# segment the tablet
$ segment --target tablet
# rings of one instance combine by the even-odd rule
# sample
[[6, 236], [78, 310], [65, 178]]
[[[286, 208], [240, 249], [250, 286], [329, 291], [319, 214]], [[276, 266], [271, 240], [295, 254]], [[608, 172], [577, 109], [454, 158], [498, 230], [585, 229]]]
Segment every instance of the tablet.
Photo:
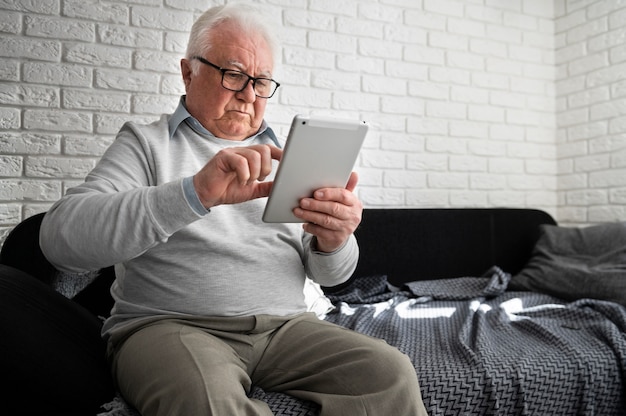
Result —
[[338, 119], [323, 117], [297, 115], [293, 119], [290, 130], [263, 216], [263, 221], [272, 223], [281, 222], [285, 223], [304, 222], [293, 214], [293, 209], [299, 205], [299, 201], [305, 197], [311, 197], [315, 190], [327, 187], [345, 187], [352, 171], [368, 129], [368, 124], [363, 121]]

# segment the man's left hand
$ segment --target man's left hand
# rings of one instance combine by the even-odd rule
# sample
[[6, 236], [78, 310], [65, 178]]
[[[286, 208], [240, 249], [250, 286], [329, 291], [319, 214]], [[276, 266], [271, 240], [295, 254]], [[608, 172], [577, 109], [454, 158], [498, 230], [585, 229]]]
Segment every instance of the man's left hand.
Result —
[[299, 207], [294, 209], [294, 214], [305, 222], [303, 229], [317, 238], [317, 250], [324, 252], [333, 252], [342, 246], [356, 229], [361, 221], [363, 207], [361, 202], [353, 192], [358, 182], [358, 174], [352, 172], [345, 189], [339, 188], [325, 188], [316, 190], [311, 198], [302, 198]]

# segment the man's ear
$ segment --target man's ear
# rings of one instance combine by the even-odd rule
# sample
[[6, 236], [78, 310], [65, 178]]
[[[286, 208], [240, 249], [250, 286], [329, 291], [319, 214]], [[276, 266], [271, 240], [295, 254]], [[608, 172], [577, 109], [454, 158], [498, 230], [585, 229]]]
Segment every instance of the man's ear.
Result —
[[181, 72], [183, 79], [185, 87], [186, 92], [188, 88], [191, 81], [192, 74], [192, 70], [190, 61], [184, 58], [180, 61]]

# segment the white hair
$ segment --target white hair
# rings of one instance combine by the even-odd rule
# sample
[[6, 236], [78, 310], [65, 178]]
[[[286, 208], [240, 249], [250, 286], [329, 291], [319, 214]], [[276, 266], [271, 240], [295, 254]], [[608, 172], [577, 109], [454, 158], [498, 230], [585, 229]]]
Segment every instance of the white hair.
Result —
[[[226, 22], [234, 22], [245, 34], [261, 35], [271, 50], [273, 61], [276, 62], [276, 42], [273, 34], [269, 27], [261, 18], [261, 12], [257, 9], [249, 5], [238, 3], [230, 3], [225, 5], [211, 8], [204, 12], [193, 24], [190, 34], [185, 57], [189, 60], [195, 56], [204, 56], [210, 51], [213, 46], [211, 42], [211, 31], [220, 24]], [[196, 73], [200, 64], [192, 60], [191, 64], [192, 71]]]

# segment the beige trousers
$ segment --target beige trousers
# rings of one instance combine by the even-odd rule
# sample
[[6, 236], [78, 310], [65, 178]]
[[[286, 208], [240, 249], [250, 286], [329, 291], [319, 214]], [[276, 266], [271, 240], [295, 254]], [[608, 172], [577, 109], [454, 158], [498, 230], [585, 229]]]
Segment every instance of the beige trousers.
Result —
[[160, 319], [138, 328], [130, 328], [125, 335], [110, 340], [109, 347], [113, 375], [123, 396], [145, 416], [217, 416], [273, 415], [264, 402], [247, 397], [253, 383], [267, 391], [279, 391], [320, 404], [322, 416], [355, 416], [360, 415], [383, 416], [417, 416], [426, 415], [415, 370], [407, 357], [381, 340], [366, 336], [318, 319], [311, 313], [288, 318], [267, 316], [225, 318], [179, 319]]

